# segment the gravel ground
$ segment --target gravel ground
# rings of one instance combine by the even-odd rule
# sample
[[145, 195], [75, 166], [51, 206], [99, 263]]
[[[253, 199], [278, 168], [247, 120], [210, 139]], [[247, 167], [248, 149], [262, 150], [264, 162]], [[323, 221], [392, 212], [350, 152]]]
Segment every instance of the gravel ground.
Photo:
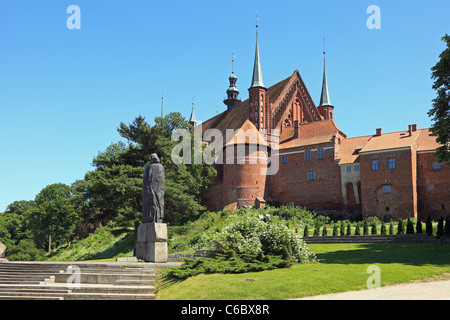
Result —
[[364, 290], [322, 295], [297, 299], [295, 300], [450, 300], [450, 280], [446, 280], [444, 281], [435, 281], [420, 283], [404, 284], [373, 289]]

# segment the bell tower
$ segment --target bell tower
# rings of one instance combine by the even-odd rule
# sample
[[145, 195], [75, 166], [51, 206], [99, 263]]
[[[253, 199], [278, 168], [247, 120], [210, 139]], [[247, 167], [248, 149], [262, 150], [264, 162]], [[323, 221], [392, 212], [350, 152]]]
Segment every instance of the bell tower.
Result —
[[224, 104], [227, 105], [227, 112], [231, 111], [235, 106], [241, 102], [240, 98], [239, 97], [239, 91], [236, 86], [237, 78], [234, 73], [234, 56], [233, 54], [232, 61], [232, 73], [229, 78], [229, 83], [230, 83], [229, 87], [226, 92], [227, 92], [227, 97], [224, 101]]
[[325, 51], [323, 52], [324, 56], [324, 67], [323, 80], [321, 96], [320, 103], [317, 109], [324, 120], [333, 119], [333, 116], [334, 108], [331, 103], [328, 87], [326, 69], [326, 63], [325, 56], [326, 52]]

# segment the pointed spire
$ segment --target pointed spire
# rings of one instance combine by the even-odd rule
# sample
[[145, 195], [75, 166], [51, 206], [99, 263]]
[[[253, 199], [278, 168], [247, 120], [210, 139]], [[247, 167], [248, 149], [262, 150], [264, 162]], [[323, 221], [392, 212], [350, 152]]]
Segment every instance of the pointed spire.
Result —
[[324, 50], [324, 67], [323, 80], [322, 89], [319, 107], [322, 106], [332, 106], [329, 93], [327, 80], [326, 69], [326, 63], [325, 56], [326, 52]]
[[[192, 103], [192, 109], [190, 118], [189, 123], [195, 127], [197, 123], [197, 121], [195, 117], [194, 110], [194, 101]], [[192, 99], [194, 100], [194, 98]]]
[[[259, 51], [258, 34], [258, 25], [259, 24], [256, 24], [256, 43], [255, 56], [253, 72], [251, 88], [256, 87], [264, 87], [263, 79], [262, 74], [261, 68]], [[259, 19], [257, 15], [257, 23], [259, 22], [258, 21]]]

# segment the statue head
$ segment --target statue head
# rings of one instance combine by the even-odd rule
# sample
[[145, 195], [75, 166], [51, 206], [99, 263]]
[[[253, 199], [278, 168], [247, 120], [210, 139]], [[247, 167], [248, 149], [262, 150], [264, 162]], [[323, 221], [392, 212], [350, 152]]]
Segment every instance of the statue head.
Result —
[[160, 163], [160, 160], [156, 153], [152, 153], [154, 154], [151, 154], [150, 159], [151, 163]]

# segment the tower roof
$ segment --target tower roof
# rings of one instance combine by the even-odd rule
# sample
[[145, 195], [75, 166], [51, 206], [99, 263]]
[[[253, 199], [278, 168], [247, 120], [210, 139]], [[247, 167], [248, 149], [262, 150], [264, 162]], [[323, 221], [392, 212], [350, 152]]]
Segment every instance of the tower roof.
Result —
[[195, 117], [194, 110], [194, 106], [192, 106], [192, 110], [191, 115], [189, 122], [191, 124], [194, 126], [197, 124], [197, 121]]
[[262, 74], [261, 68], [259, 51], [258, 36], [258, 29], [256, 32], [256, 41], [255, 56], [253, 72], [251, 88], [256, 87], [264, 87], [263, 79]]
[[322, 89], [319, 107], [322, 106], [332, 106], [329, 93], [327, 79], [326, 70], [326, 66], [325, 55], [324, 57], [324, 67], [323, 80]]

